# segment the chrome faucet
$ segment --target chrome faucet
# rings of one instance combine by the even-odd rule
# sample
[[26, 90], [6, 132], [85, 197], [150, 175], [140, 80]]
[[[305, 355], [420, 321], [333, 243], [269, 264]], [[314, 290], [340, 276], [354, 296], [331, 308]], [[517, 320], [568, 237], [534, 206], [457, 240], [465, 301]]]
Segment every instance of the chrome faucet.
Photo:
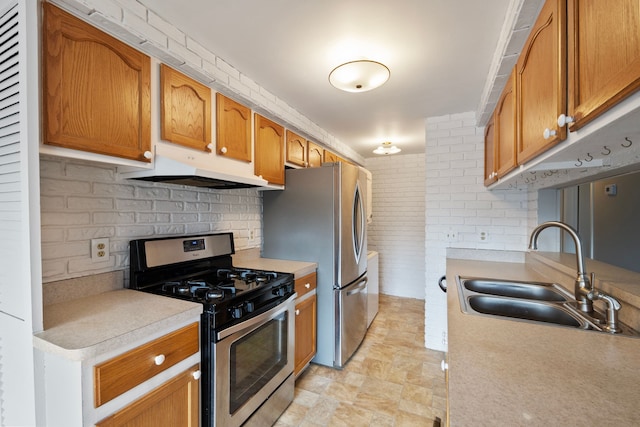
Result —
[[594, 279], [593, 274], [591, 280], [585, 270], [585, 264], [582, 243], [580, 237], [574, 228], [564, 223], [556, 221], [549, 221], [538, 225], [531, 233], [529, 245], [529, 250], [537, 250], [537, 242], [540, 232], [545, 229], [551, 227], [557, 227], [566, 231], [572, 238], [574, 242], [576, 252], [577, 274], [574, 289], [575, 297], [578, 303], [579, 310], [593, 317], [593, 300], [604, 300], [607, 306], [607, 326], [604, 328], [609, 332], [614, 333], [620, 331], [617, 324], [617, 313], [620, 308], [620, 303], [614, 298], [594, 288], [593, 283]]

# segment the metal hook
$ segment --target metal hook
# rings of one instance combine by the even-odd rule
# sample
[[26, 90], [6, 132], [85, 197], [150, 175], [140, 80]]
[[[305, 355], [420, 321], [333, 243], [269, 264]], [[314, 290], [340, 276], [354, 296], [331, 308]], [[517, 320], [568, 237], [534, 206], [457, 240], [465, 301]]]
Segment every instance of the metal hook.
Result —
[[611, 152], [611, 151], [607, 146], [603, 146], [604, 150], [606, 150], [606, 152], [602, 152], [600, 153], [606, 156], [610, 154]]
[[630, 143], [627, 145], [626, 146], [623, 142], [621, 145], [622, 147], [627, 148], [631, 147], [632, 143], [632, 141], [627, 137], [625, 137], [625, 140]]
[[589, 158], [585, 159], [586, 162], [589, 162], [593, 160], [593, 156], [590, 155], [590, 153], [587, 153], [587, 157]]
[[578, 161], [575, 165], [577, 167], [581, 167], [583, 163], [579, 158]]

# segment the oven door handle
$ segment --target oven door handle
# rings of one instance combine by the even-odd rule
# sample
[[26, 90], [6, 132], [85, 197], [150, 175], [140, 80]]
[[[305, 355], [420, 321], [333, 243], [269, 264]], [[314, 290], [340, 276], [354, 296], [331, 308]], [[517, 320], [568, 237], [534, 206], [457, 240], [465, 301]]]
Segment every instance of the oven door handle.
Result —
[[286, 311], [293, 310], [294, 304], [297, 294], [294, 294], [282, 303], [263, 313], [238, 324], [223, 330], [216, 334], [216, 340], [219, 341], [227, 337], [241, 331], [249, 332], [257, 326], [280, 315], [282, 313]]

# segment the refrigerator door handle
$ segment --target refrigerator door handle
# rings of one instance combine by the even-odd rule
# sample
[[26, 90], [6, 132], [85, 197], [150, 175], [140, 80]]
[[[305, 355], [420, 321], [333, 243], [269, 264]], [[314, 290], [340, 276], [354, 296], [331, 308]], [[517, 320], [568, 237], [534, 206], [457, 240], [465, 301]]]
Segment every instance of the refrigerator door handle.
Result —
[[368, 281], [367, 277], [362, 278], [358, 283], [354, 284], [358, 286], [348, 291], [346, 295], [349, 296], [359, 293], [366, 289]]
[[360, 188], [359, 182], [355, 185], [353, 204], [352, 236], [353, 245], [356, 262], [359, 263], [363, 251], [365, 231], [365, 216], [364, 205]]

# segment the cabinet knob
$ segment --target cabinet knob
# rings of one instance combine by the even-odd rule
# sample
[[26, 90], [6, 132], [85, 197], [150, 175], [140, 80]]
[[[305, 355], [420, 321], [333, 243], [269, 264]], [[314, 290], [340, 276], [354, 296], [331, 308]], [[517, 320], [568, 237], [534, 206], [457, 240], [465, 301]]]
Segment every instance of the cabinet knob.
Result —
[[548, 139], [552, 137], [557, 135], [557, 131], [556, 130], [552, 130], [548, 128], [546, 128], [543, 133], [543, 135], [544, 139]]
[[148, 159], [152, 159], [153, 155], [154, 154], [150, 151], [145, 151], [143, 155], [144, 157], [144, 158]]
[[192, 375], [195, 380], [199, 380], [201, 376], [201, 371], [199, 370], [197, 370], [193, 372]]
[[154, 363], [159, 366], [160, 365], [162, 365], [165, 361], [165, 356], [164, 354], [160, 354], [154, 358]]
[[568, 124], [572, 123], [575, 121], [574, 117], [565, 115], [566, 114], [562, 114], [558, 117], [557, 122], [557, 123], [559, 127], [563, 127], [567, 125]]
[[228, 152], [226, 151], [228, 151], [226, 147], [222, 147], [220, 150], [220, 153], [224, 154]]
[[310, 283], [307, 283], [304, 285], [306, 289], [309, 289], [310, 287]]
[[296, 308], [295, 313], [297, 317], [300, 313], [300, 310], [298, 309], [297, 310]]
[[207, 148], [208, 148], [212, 151], [214, 150], [215, 146], [213, 143], [209, 143], [207, 146]]
[[445, 360], [442, 360], [441, 363], [441, 369], [443, 372], [447, 370], [448, 370], [448, 363], [445, 362]]

